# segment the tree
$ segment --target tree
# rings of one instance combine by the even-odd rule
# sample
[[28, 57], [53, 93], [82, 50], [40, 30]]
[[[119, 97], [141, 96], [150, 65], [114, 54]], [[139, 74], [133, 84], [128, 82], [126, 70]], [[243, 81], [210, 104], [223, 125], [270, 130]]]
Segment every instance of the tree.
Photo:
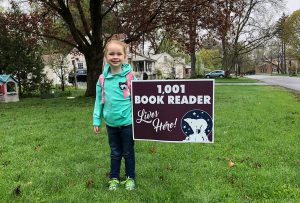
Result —
[[95, 0], [84, 1], [76, 0], [30, 0], [29, 2], [32, 9], [30, 14], [24, 13], [11, 19], [9, 23], [16, 27], [20, 22], [29, 21], [32, 25], [21, 31], [34, 34], [38, 36], [54, 39], [67, 44], [77, 49], [85, 56], [87, 67], [87, 85], [86, 96], [94, 96], [96, 83], [102, 70], [104, 52], [104, 48], [107, 41], [118, 34], [126, 34], [124, 42], [128, 43], [139, 40], [143, 34], [148, 32], [156, 28], [160, 22], [159, 19], [161, 12], [166, 4], [166, 1], [162, 0], [146, 1], [148, 0], [134, 0], [130, 1], [120, 0], [107, 0], [103, 1]]
[[50, 54], [48, 60], [50, 68], [56, 75], [60, 80], [61, 84], [61, 90], [64, 91], [65, 89], [65, 83], [67, 79], [67, 74], [69, 73], [66, 58], [67, 57], [62, 54]]
[[223, 1], [224, 5], [218, 8], [219, 12], [216, 13], [219, 26], [215, 33], [216, 37], [220, 39], [222, 46], [222, 65], [227, 74], [232, 70], [240, 59], [239, 57], [250, 52], [256, 48], [259, 47], [274, 36], [274, 32], [272, 23], [272, 15], [271, 11], [276, 11], [276, 8], [280, 8], [282, 2], [278, 0], [267, 0], [263, 1], [259, 0], [240, 0], [236, 1], [230, 0]]
[[[25, 95], [23, 94], [29, 95], [36, 91], [40, 88], [40, 84], [43, 78], [42, 70], [43, 66], [41, 58], [41, 53], [38, 47], [38, 42], [33, 38], [29, 35], [25, 33], [21, 33], [15, 30], [11, 30], [7, 25], [6, 18], [7, 13], [0, 13], [0, 73], [11, 74], [15, 76], [18, 82], [19, 95]], [[19, 12], [18, 8], [15, 8], [14, 12]]]
[[202, 62], [203, 63], [205, 68], [213, 70], [216, 69], [220, 69], [222, 65], [221, 64], [221, 57], [220, 50], [218, 49], [206, 49], [202, 48], [198, 54], [199, 58], [201, 58]]
[[186, 53], [190, 55], [191, 67], [191, 77], [196, 77], [196, 51], [200, 49], [202, 42], [207, 30], [216, 26], [216, 23], [214, 23], [214, 8], [220, 5], [219, 1], [213, 2], [202, 0], [193, 0], [191, 1], [182, 1], [178, 4], [171, 7], [170, 9], [172, 14], [170, 17], [173, 21], [167, 29], [167, 31], [172, 37]]
[[284, 14], [283, 14], [279, 20], [277, 22], [275, 26], [275, 34], [280, 41], [280, 49], [278, 60], [279, 58], [280, 64], [279, 68], [283, 74], [287, 72], [286, 59], [286, 47], [288, 39], [290, 34], [288, 31], [287, 26], [287, 22], [286, 22], [288, 17]]
[[[150, 44], [149, 48], [149, 52], [153, 51], [153, 54], [158, 54], [167, 50], [163, 50], [162, 51], [162, 46], [164, 47], [163, 49], [166, 47], [169, 47], [167, 44], [171, 43], [167, 36], [167, 32], [165, 30], [161, 29], [156, 29], [146, 34], [145, 35], [145, 40], [147, 40]], [[173, 44], [169, 45], [172, 46], [173, 46]], [[169, 48], [166, 48], [167, 49]]]
[[300, 60], [300, 10], [297, 10], [293, 12], [286, 20], [285, 28], [287, 33], [288, 33], [287, 39], [289, 44], [291, 48], [289, 50], [290, 54], [295, 58], [299, 60]]
[[33, 49], [27, 46], [24, 42], [21, 37], [9, 38], [0, 35], [0, 73], [12, 74], [12, 75], [16, 76], [18, 82], [18, 86], [20, 95], [25, 95], [23, 94], [30, 95], [35, 91], [39, 89], [41, 81], [43, 76], [42, 72], [43, 66], [40, 53], [37, 47]]

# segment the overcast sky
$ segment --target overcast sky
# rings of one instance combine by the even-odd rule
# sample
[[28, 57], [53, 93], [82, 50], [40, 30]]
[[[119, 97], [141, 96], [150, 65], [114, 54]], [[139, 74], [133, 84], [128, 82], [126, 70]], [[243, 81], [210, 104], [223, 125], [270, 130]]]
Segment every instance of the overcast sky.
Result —
[[[294, 11], [300, 9], [300, 1], [298, 0], [285, 0], [287, 3], [287, 12], [285, 13], [290, 14]], [[6, 7], [7, 7], [8, 3], [7, 4], [8, 0], [0, 0], [0, 5]]]
[[287, 0], [287, 8], [289, 12], [287, 13], [289, 14], [296, 10], [300, 9], [300, 1], [298, 0]]

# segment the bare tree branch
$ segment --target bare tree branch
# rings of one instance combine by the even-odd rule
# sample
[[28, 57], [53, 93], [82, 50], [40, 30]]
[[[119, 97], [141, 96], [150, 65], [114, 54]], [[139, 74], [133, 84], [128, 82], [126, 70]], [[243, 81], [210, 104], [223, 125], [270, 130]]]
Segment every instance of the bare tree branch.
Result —
[[85, 31], [86, 35], [91, 39], [91, 37], [90, 30], [89, 30], [85, 15], [84, 14], [80, 1], [81, 0], [76, 0], [76, 4], [80, 15], [81, 21]]
[[110, 13], [113, 8], [119, 3], [120, 3], [124, 2], [122, 0], [118, 1], [114, 0], [113, 2], [107, 10], [101, 15], [103, 19], [108, 13]]

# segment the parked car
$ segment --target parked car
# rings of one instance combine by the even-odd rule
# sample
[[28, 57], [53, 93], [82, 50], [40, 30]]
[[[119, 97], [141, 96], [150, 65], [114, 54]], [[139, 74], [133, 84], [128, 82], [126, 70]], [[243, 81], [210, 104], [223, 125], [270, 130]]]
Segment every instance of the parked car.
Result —
[[221, 70], [216, 70], [211, 72], [210, 72], [206, 74], [205, 73], [205, 78], [224, 78], [225, 74], [225, 71]]

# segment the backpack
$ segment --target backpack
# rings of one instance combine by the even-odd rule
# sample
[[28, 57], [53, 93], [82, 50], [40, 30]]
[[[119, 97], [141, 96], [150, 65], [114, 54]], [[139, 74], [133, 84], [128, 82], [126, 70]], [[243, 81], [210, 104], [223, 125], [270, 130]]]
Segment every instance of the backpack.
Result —
[[[132, 71], [130, 72], [126, 75], [126, 85], [128, 87], [124, 89], [123, 92], [124, 99], [129, 96], [130, 96], [131, 92], [131, 81], [134, 79], [134, 75]], [[104, 104], [104, 82], [105, 78], [103, 74], [102, 74], [99, 76], [99, 80], [102, 92], [102, 104]]]

